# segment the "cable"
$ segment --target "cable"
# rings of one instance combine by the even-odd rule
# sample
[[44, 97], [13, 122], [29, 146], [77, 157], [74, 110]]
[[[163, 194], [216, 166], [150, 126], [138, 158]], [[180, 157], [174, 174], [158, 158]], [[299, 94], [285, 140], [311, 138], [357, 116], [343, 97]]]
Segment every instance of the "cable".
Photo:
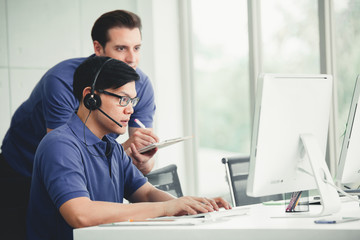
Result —
[[341, 189], [341, 188], [330, 182], [325, 179], [323, 179], [324, 182], [328, 184], [334, 188], [339, 192], [353, 200], [360, 203], [360, 199], [359, 199], [352, 195], [348, 193], [347, 193]]
[[[334, 188], [339, 192], [348, 197], [356, 202], [359, 202], [360, 204], [360, 199], [357, 198], [348, 193], [347, 193], [341, 189], [341, 188], [330, 182], [326, 179], [322, 178], [323, 182], [327, 184], [328, 184]], [[314, 177], [314, 175], [306, 170], [302, 168], [297, 168], [301, 171], [313, 177]]]
[[[83, 129], [84, 137], [84, 142], [87, 149], [90, 154], [96, 157], [108, 157], [111, 152], [111, 146], [110, 144], [110, 148], [108, 152], [106, 153], [104, 154], [106, 155], [96, 155], [91, 152], [86, 142], [86, 140], [85, 127], [89, 117], [92, 111], [93, 110], [89, 110], [89, 113], [85, 120]], [[107, 144], [108, 146], [108, 143]]]

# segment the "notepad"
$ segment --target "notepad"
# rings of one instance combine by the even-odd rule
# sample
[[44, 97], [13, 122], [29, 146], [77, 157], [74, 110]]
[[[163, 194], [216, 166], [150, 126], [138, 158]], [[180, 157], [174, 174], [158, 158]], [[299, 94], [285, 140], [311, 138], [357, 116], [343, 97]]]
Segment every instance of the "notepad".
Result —
[[193, 138], [193, 136], [185, 136], [187, 137], [182, 137], [171, 139], [170, 139], [156, 143], [151, 144], [145, 147], [140, 149], [139, 152], [142, 153], [146, 152], [155, 148], [162, 148], [173, 144], [187, 140]]

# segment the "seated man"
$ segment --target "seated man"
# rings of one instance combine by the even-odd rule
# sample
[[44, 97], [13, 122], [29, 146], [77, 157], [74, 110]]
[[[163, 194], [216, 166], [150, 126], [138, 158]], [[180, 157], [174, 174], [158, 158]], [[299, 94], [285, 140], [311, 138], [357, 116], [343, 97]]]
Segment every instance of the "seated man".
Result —
[[[134, 107], [139, 100], [136, 96], [135, 82], [139, 77], [133, 68], [122, 62], [108, 57], [94, 57], [86, 60], [78, 67], [74, 75], [73, 93], [80, 103], [78, 111], [69, 120], [66, 124], [48, 133], [41, 142], [35, 154], [33, 173], [27, 219], [27, 239], [72, 239], [73, 233], [72, 229], [132, 219], [138, 220], [155, 217], [197, 213], [218, 210], [219, 207], [230, 208], [229, 204], [221, 198], [211, 199], [192, 197], [175, 198], [169, 194], [153, 187], [134, 165], [122, 146], [112, 138], [108, 137], [108, 133], [124, 134]], [[132, 204], [122, 204], [124, 198], [128, 199]], [[132, 144], [132, 150], [136, 153], [136, 147]]]

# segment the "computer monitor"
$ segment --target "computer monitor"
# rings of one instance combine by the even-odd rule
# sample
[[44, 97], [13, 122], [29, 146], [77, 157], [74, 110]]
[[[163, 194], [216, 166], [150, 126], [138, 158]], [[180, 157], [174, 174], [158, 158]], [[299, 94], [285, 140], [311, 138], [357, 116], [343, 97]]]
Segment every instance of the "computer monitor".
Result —
[[327, 215], [338, 211], [340, 207], [340, 201], [336, 190], [331, 186], [332, 178], [325, 161], [325, 157], [331, 104], [332, 88], [332, 76], [323, 74], [309, 75], [262, 74], [258, 79], [251, 147], [250, 162], [247, 192], [249, 196], [257, 197], [282, 193], [318, 189], [321, 197], [322, 211], [318, 213], [309, 213], [304, 216], [318, 216]]
[[337, 182], [344, 185], [351, 184], [360, 183], [360, 109], [358, 109], [360, 92], [360, 76], [358, 76], [356, 80], [349, 112], [342, 146], [336, 178]]

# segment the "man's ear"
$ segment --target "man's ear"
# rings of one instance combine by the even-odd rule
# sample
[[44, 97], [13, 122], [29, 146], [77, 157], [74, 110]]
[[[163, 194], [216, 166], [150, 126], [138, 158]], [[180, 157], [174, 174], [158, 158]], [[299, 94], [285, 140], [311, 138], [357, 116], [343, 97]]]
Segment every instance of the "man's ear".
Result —
[[94, 52], [96, 56], [103, 56], [104, 54], [104, 50], [102, 46], [99, 42], [95, 40], [96, 41], [93, 41]]
[[84, 99], [87, 94], [91, 94], [91, 87], [87, 87], [83, 89], [82, 97], [83, 101]]

